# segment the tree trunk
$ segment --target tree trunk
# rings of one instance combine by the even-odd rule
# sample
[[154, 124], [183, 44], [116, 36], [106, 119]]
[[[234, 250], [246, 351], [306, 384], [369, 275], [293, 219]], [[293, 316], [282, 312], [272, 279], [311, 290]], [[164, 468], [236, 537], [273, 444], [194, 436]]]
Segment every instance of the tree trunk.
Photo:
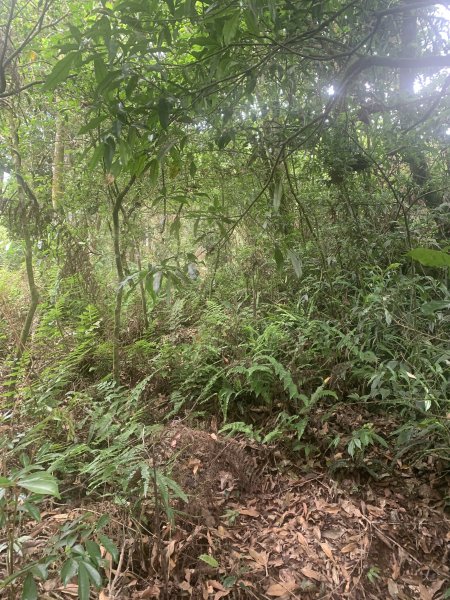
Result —
[[113, 346], [113, 377], [116, 384], [120, 385], [120, 365], [121, 359], [120, 344], [121, 322], [121, 315], [123, 296], [124, 267], [121, 252], [120, 227], [120, 212], [124, 198], [128, 193], [136, 180], [136, 176], [132, 176], [124, 189], [119, 193], [117, 188], [113, 194], [113, 209], [112, 213], [113, 227], [113, 241], [115, 261], [117, 277], [117, 289], [115, 302], [114, 319]]
[[[33, 248], [32, 237], [30, 232], [28, 219], [24, 217], [19, 225], [25, 245], [25, 260], [28, 285], [31, 299], [27, 314], [16, 350], [16, 359], [20, 360], [24, 352], [30, 334], [33, 321], [40, 299], [38, 290], [35, 281], [33, 262]], [[19, 137], [17, 125], [13, 114], [9, 110], [9, 123], [11, 131], [11, 139], [15, 176], [18, 188], [18, 195], [19, 205], [24, 209], [27, 203], [27, 194], [24, 185], [24, 180], [22, 174], [22, 160], [20, 152]]]
[[116, 201], [113, 211], [113, 239], [115, 260], [117, 275], [117, 289], [116, 293], [114, 317], [113, 362], [113, 377], [118, 386], [120, 383], [120, 343], [121, 321], [121, 314], [123, 295], [123, 285], [124, 273], [120, 247], [120, 216], [119, 218], [120, 204]]
[[36, 285], [34, 275], [33, 260], [32, 241], [27, 231], [25, 234], [25, 260], [27, 277], [31, 300], [22, 330], [16, 352], [16, 359], [20, 360], [24, 352], [30, 333], [35, 314], [39, 303], [40, 298], [37, 286]]
[[56, 127], [54, 147], [53, 162], [52, 173], [53, 171], [52, 182], [52, 188], [51, 192], [52, 202], [52, 206], [55, 211], [59, 211], [63, 188], [64, 164], [64, 158], [65, 148], [64, 143], [65, 125], [63, 117], [58, 112], [56, 119]]

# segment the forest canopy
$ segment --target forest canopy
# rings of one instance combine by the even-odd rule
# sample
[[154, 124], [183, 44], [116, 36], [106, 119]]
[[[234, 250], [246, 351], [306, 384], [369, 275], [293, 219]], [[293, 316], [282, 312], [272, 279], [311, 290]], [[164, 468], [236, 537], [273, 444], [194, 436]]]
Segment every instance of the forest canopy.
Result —
[[[449, 275], [450, 259], [450, 3], [419, 0], [0, 0], [0, 445], [3, 455], [0, 482], [0, 525], [7, 541], [0, 543], [0, 597], [33, 599], [42, 597], [117, 598], [414, 598], [442, 600], [450, 597], [448, 584], [450, 413]], [[46, 532], [36, 551], [27, 552], [38, 524]], [[323, 533], [345, 530], [344, 540]], [[290, 554], [280, 548], [289, 537]], [[297, 525], [287, 525], [288, 509]]]

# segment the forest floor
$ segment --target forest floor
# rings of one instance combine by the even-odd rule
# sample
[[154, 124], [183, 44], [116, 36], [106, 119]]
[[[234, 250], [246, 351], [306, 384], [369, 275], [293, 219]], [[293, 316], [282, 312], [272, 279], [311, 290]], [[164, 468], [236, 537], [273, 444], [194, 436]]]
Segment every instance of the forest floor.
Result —
[[[27, 534], [36, 543], [29, 548], [32, 557], [62, 524], [89, 511], [96, 515], [107, 513], [111, 516], [109, 535], [120, 548], [120, 560], [107, 573], [109, 584], [97, 597], [101, 600], [151, 598], [168, 599], [274, 599], [290, 600], [351, 598], [443, 600], [450, 597], [450, 518], [445, 513], [444, 497], [448, 492], [448, 477], [431, 468], [415, 469], [404, 467], [398, 460], [394, 473], [376, 479], [349, 473], [332, 478], [326, 468], [311, 470], [311, 464], [295, 465], [275, 451], [269, 451], [209, 432], [193, 429], [176, 422], [166, 427], [153, 454], [158, 460], [173, 461], [172, 476], [189, 496], [188, 504], [175, 499], [175, 524], [169, 525], [162, 506], [156, 512], [150, 503], [143, 511], [140, 519], [132, 520], [127, 511], [110, 502], [81, 498], [68, 505], [51, 504], [39, 524], [30, 524]], [[63, 589], [57, 579], [50, 579], [42, 587], [42, 598], [77, 598], [77, 587], [74, 583]]]

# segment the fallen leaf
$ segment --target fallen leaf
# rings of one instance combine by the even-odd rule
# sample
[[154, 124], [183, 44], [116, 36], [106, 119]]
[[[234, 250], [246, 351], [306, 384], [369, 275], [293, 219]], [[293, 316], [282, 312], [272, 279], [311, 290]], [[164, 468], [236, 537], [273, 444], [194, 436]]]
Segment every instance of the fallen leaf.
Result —
[[275, 583], [269, 586], [266, 590], [266, 595], [274, 597], [280, 597], [288, 593], [293, 591], [297, 586], [296, 582], [291, 580], [287, 582], [281, 583]]
[[268, 559], [268, 555], [265, 553], [259, 553], [253, 549], [251, 547], [249, 550], [249, 554], [255, 562], [264, 568], [267, 568]]
[[139, 597], [143, 599], [152, 598], [159, 598], [160, 594], [160, 589], [157, 585], [152, 585], [141, 592]]
[[431, 593], [424, 585], [420, 584], [419, 583], [420, 599], [423, 600], [432, 600], [432, 595]]
[[322, 575], [319, 573], [308, 567], [305, 567], [301, 569], [302, 574], [306, 576], [308, 578], [313, 579], [317, 581], [322, 581], [323, 579]]
[[335, 560], [331, 548], [326, 542], [322, 543], [319, 542], [319, 544], [325, 554], [329, 559], [333, 561]]
[[341, 547], [341, 553], [343, 553], [343, 554], [352, 552], [357, 549], [358, 549], [359, 545], [354, 542], [351, 542], [343, 547], [342, 549]]
[[256, 518], [260, 516], [260, 514], [256, 509], [252, 508], [248, 509], [240, 509], [238, 510], [239, 514]]
[[395, 600], [398, 598], [398, 594], [399, 590], [397, 584], [391, 579], [389, 579], [387, 584], [388, 586], [388, 590], [391, 597]]

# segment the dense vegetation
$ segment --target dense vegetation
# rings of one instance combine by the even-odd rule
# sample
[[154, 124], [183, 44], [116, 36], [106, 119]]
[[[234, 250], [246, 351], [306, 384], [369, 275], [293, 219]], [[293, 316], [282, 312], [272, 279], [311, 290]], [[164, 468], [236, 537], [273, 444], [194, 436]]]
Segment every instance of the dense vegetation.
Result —
[[[172, 556], [191, 498], [188, 478], [181, 473], [185, 448], [169, 456], [163, 439], [170, 427], [186, 427], [193, 439], [228, 440], [244, 470], [253, 452], [272, 465], [271, 477], [309, 477], [316, 472], [361, 494], [384, 481], [401, 490], [406, 473], [430, 492], [411, 499], [418, 512], [425, 495], [449, 536], [443, 512], [449, 503], [450, 412], [449, 277], [450, 255], [449, 139], [450, 31], [447, 11], [434, 1], [342, 0], [83, 0], [7, 0], [0, 4], [0, 395], [1, 474], [0, 519], [1, 598], [53, 598], [50, 583], [60, 577], [68, 595], [106, 597], [300, 597], [297, 579], [272, 577], [261, 589], [253, 588], [248, 570], [232, 572], [221, 565], [208, 533], [182, 565], [192, 573], [180, 585]], [[427, 574], [409, 593], [373, 556], [346, 590], [302, 570], [317, 587], [301, 587], [301, 597], [450, 598], [448, 566], [429, 561]], [[38, 521], [59, 511], [63, 515], [38, 551], [25, 551]], [[201, 461], [191, 455], [189, 467], [195, 477]], [[198, 530], [184, 529], [187, 541]]]

